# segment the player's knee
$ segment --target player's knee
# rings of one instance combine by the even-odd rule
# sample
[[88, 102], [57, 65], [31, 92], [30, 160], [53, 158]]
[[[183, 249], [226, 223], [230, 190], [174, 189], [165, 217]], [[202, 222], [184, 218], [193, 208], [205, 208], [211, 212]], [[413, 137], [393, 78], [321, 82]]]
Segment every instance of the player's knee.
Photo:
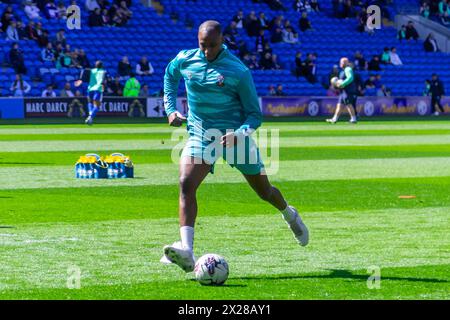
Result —
[[179, 180], [179, 184], [181, 193], [183, 195], [188, 195], [194, 193], [196, 190], [196, 185], [194, 179], [192, 179], [192, 177], [185, 176], [181, 176]]

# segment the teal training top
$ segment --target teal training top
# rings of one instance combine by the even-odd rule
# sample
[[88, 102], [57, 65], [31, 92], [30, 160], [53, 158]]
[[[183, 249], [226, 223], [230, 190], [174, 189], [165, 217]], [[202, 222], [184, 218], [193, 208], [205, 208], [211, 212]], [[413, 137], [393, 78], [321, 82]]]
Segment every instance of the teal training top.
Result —
[[90, 78], [89, 82], [88, 91], [98, 91], [103, 92], [103, 87], [102, 85], [106, 74], [106, 70], [102, 69], [94, 68], [90, 70]]
[[187, 128], [190, 133], [199, 132], [203, 134], [205, 130], [215, 128], [223, 132], [228, 128], [242, 133], [248, 129], [256, 129], [261, 125], [262, 115], [256, 90], [250, 70], [223, 45], [223, 49], [212, 63], [207, 60], [204, 54], [200, 49], [182, 50], [167, 66], [164, 79], [164, 106], [168, 115], [176, 111], [176, 101], [179, 82], [182, 77], [185, 81], [189, 111], [187, 119]]

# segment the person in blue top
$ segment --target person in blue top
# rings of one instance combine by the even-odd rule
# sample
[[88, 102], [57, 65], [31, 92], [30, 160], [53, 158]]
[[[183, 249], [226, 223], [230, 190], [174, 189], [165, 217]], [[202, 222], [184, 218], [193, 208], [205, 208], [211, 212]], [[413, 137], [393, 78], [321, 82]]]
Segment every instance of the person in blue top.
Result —
[[[164, 247], [163, 263], [174, 263], [187, 272], [193, 271], [195, 263], [193, 251], [194, 228], [197, 210], [196, 190], [209, 173], [213, 173], [215, 160], [221, 156], [233, 167], [237, 168], [260, 197], [278, 209], [291, 229], [300, 245], [307, 245], [309, 238], [309, 232], [295, 208], [287, 204], [280, 191], [270, 184], [254, 140], [250, 136], [261, 124], [262, 116], [255, 87], [250, 70], [223, 45], [222, 27], [217, 21], [209, 20], [200, 25], [198, 33], [199, 49], [181, 51], [167, 66], [164, 79], [164, 104], [170, 126], [179, 126], [187, 120], [187, 128], [189, 138], [182, 152], [180, 163], [180, 179], [179, 216], [181, 241]], [[179, 82], [182, 77], [185, 81], [189, 110], [187, 119], [176, 110], [176, 101]]]
[[342, 70], [339, 75], [339, 79], [343, 81], [337, 87], [340, 91], [336, 108], [334, 114], [332, 118], [325, 120], [329, 123], [336, 123], [338, 120], [344, 106], [346, 107], [351, 119], [348, 121], [353, 124], [357, 124], [356, 112], [357, 90], [357, 86], [355, 82], [354, 72], [351, 63], [348, 58], [344, 57], [340, 59], [340, 66]]
[[87, 91], [88, 91], [88, 116], [85, 121], [85, 124], [92, 125], [94, 119], [102, 103], [104, 87], [106, 79], [106, 71], [103, 67], [103, 62], [99, 60], [100, 61], [96, 61], [95, 68], [89, 70], [83, 70], [80, 77], [81, 79], [75, 81], [75, 86], [77, 87], [81, 85], [84, 81], [88, 81], [89, 83]]

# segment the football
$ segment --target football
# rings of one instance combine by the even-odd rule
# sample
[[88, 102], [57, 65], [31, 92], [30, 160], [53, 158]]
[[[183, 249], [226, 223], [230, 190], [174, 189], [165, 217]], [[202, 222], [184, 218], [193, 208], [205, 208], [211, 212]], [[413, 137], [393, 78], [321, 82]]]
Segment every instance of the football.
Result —
[[342, 83], [343, 81], [337, 78], [338, 77], [333, 77], [330, 81], [331, 85], [335, 88], [339, 88], [339, 87]]
[[228, 264], [224, 258], [216, 254], [205, 254], [197, 260], [194, 270], [196, 279], [200, 284], [205, 285], [221, 285], [227, 280], [229, 273], [229, 269]]

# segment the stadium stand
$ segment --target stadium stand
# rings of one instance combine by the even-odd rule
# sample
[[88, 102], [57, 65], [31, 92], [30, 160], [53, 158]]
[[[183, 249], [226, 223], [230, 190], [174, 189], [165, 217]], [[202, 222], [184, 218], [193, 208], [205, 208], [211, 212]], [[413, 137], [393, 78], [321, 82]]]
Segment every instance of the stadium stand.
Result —
[[[266, 95], [269, 85], [283, 84], [285, 95], [306, 95], [321, 96], [326, 95], [326, 90], [320, 83], [320, 78], [327, 76], [342, 55], [353, 58], [356, 51], [360, 51], [369, 60], [374, 55], [381, 55], [385, 47], [396, 47], [403, 66], [382, 65], [382, 72], [364, 71], [360, 72], [364, 82], [373, 73], [381, 74], [385, 86], [391, 89], [393, 95], [422, 95], [425, 79], [429, 79], [434, 72], [439, 74], [446, 87], [450, 87], [450, 55], [442, 52], [428, 53], [424, 51], [422, 41], [398, 41], [397, 30], [391, 26], [384, 26], [371, 35], [357, 31], [357, 18], [339, 19], [332, 16], [332, 2], [328, 0], [319, 0], [321, 12], [311, 12], [308, 16], [314, 29], [299, 33], [299, 43], [293, 44], [280, 42], [271, 44], [273, 51], [278, 57], [283, 68], [279, 70], [254, 70], [253, 74], [259, 95]], [[67, 43], [73, 48], [84, 49], [91, 63], [98, 59], [103, 60], [106, 68], [113, 77], [117, 74], [117, 65], [123, 56], [128, 56], [133, 68], [142, 56], [147, 56], [156, 72], [151, 76], [137, 77], [141, 84], [147, 84], [151, 93], [161, 91], [165, 66], [181, 49], [197, 48], [196, 29], [201, 22], [208, 19], [216, 19], [226, 27], [238, 10], [243, 10], [245, 17], [251, 11], [264, 12], [269, 21], [277, 15], [283, 15], [299, 32], [298, 23], [300, 14], [293, 9], [293, 0], [283, 0], [287, 11], [274, 11], [264, 2], [253, 2], [249, 0], [190, 0], [160, 0], [158, 8], [164, 8], [162, 15], [153, 7], [146, 7], [136, 0], [130, 6], [133, 13], [132, 17], [124, 27], [88, 27], [88, 13], [84, 6], [84, 1], [76, 1], [82, 10], [81, 30], [67, 30], [65, 20], [48, 20], [44, 17], [41, 21], [43, 26], [48, 31], [51, 40], [61, 28], [66, 29]], [[55, 83], [57, 92], [62, 89], [65, 83], [78, 75], [80, 70], [76, 68], [62, 68], [59, 73], [40, 75], [40, 70], [45, 64], [40, 60], [41, 49], [34, 40], [20, 40], [20, 47], [23, 51], [28, 72], [23, 79], [33, 86], [30, 95], [39, 97], [49, 82]], [[317, 69], [318, 83], [312, 84], [302, 78], [298, 78], [293, 74], [295, 54], [299, 51], [303, 52], [303, 58], [308, 53], [317, 53]], [[10, 95], [9, 87], [15, 78], [14, 70], [7, 67], [11, 42], [5, 40], [5, 33], [0, 33], [0, 61], [3, 67], [0, 77], [2, 95]], [[248, 36], [244, 29], [239, 29], [237, 38], [246, 42], [249, 49], [254, 51], [256, 38]], [[15, 13], [26, 26], [29, 20], [25, 13], [21, 4], [11, 4]], [[0, 3], [0, 12], [4, 11], [8, 4]], [[66, 6], [70, 5], [70, 1], [64, 1]], [[396, 12], [390, 7], [389, 12]]]

